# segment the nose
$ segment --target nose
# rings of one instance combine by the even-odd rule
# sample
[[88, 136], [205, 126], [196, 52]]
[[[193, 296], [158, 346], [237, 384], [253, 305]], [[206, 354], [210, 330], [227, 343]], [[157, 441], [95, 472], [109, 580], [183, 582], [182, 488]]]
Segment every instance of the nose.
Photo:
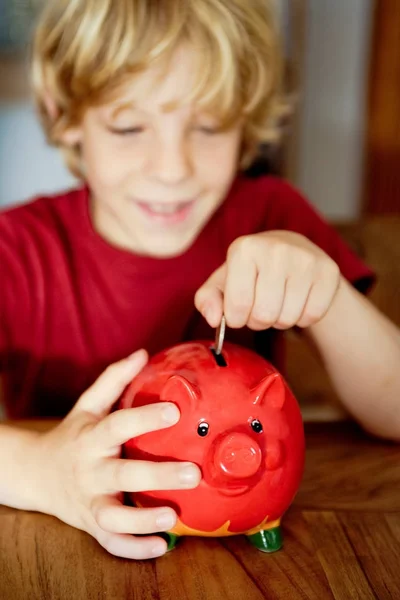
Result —
[[165, 143], [165, 141], [159, 145], [158, 149], [154, 152], [153, 159], [153, 176], [165, 185], [177, 185], [186, 180], [191, 175], [191, 163], [188, 151], [183, 140]]
[[255, 474], [258, 470], [262, 461], [262, 455], [260, 447], [251, 437], [244, 433], [235, 432], [224, 436], [217, 446], [214, 457], [214, 466], [226, 476], [230, 479], [237, 479], [248, 478]]

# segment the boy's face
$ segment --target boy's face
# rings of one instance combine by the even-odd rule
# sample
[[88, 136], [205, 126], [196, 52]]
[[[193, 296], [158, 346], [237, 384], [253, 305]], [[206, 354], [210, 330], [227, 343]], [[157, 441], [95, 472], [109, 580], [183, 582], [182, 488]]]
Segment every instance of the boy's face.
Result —
[[194, 106], [180, 105], [168, 113], [162, 107], [190, 92], [193, 80], [194, 62], [190, 48], [182, 49], [176, 53], [169, 69], [160, 80], [160, 67], [153, 67], [133, 80], [124, 90], [117, 102], [88, 110], [74, 140], [81, 144], [83, 163], [87, 180], [92, 192], [94, 222], [97, 229], [110, 242], [138, 253], [158, 257], [169, 257], [182, 253], [191, 245], [209, 219], [224, 200], [237, 171], [242, 138], [242, 127], [239, 123], [227, 131], [218, 131], [218, 122], [210, 115], [198, 112]]

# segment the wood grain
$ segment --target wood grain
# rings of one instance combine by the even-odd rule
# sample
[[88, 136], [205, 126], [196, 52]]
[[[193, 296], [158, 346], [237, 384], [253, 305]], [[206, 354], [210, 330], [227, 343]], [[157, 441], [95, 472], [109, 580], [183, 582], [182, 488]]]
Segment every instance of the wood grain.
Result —
[[[367, 573], [370, 584], [377, 596], [380, 600], [398, 598], [400, 593], [399, 572], [400, 541], [396, 536], [385, 518], [375, 513], [365, 513], [361, 514], [349, 512], [350, 513], [339, 513], [338, 517], [365, 573]], [[398, 513], [390, 516], [400, 527], [400, 518]]]
[[[366, 436], [353, 424], [315, 424], [306, 424], [307, 457], [305, 474], [301, 488], [292, 506], [283, 519], [284, 547], [280, 552], [268, 556], [251, 547], [244, 537], [217, 539], [185, 538], [170, 555], [151, 561], [132, 562], [110, 556], [88, 535], [72, 528], [49, 516], [18, 511], [0, 506], [0, 600], [94, 600], [106, 598], [117, 600], [260, 600], [264, 598], [278, 600], [338, 600], [399, 599], [400, 595], [400, 446], [375, 440]], [[40, 422], [29, 426], [44, 430], [53, 424]]]
[[[306, 467], [302, 484], [296, 499], [296, 506], [311, 510], [335, 511], [339, 510], [380, 511], [388, 513], [400, 511], [400, 446], [368, 437], [355, 424], [350, 423], [314, 424], [306, 424], [307, 438]], [[325, 443], [325, 437], [329, 438], [329, 443]]]
[[346, 600], [350, 597], [354, 600], [374, 600], [374, 596], [365, 574], [337, 516], [331, 512], [311, 512], [305, 515], [308, 526], [313, 529], [317, 555], [336, 600]]
[[285, 517], [284, 526], [284, 547], [281, 552], [267, 556], [250, 550], [245, 540], [238, 538], [229, 538], [221, 542], [235, 557], [239, 566], [252, 576], [257, 583], [264, 597], [279, 600], [294, 600], [306, 598], [316, 600], [333, 598], [328, 581], [316, 554], [312, 531], [305, 519], [307, 513], [297, 510], [296, 505], [290, 509]]

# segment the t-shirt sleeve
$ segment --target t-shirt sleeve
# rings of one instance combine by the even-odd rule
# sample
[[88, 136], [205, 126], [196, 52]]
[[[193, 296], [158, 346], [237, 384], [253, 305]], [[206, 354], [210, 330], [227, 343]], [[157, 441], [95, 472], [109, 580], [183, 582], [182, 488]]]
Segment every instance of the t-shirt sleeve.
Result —
[[371, 267], [364, 262], [347, 244], [338, 233], [300, 193], [288, 183], [276, 179], [275, 185], [274, 202], [273, 212], [275, 216], [274, 228], [296, 232], [302, 234], [328, 254], [338, 265], [342, 274], [356, 289], [365, 294], [371, 290], [376, 280], [376, 274]]

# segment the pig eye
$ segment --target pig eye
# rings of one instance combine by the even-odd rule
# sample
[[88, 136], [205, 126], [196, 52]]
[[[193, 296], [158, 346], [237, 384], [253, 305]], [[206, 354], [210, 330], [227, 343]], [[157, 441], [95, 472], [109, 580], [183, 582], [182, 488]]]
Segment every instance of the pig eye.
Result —
[[260, 421], [256, 419], [252, 421], [251, 426], [253, 430], [257, 433], [262, 433], [263, 431], [263, 427]]
[[204, 437], [208, 434], [209, 428], [209, 424], [205, 422], [201, 422], [198, 427], [197, 432], [199, 436]]

